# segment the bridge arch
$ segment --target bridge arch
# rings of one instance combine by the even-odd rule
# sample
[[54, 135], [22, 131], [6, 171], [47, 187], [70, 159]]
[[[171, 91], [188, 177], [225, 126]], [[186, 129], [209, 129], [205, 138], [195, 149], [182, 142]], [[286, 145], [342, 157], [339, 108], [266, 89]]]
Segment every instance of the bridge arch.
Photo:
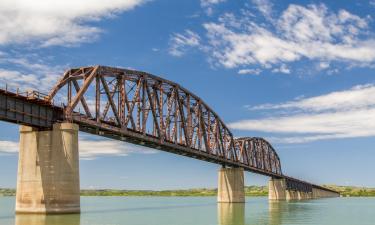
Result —
[[176, 83], [145, 72], [102, 66], [92, 66], [72, 69], [65, 72], [62, 78], [52, 89], [46, 98], [50, 102], [54, 101], [58, 95], [63, 98], [63, 119], [77, 123], [83, 131], [160, 149], [175, 153], [218, 163], [225, 165], [244, 168], [254, 172], [276, 177], [282, 175], [280, 160], [276, 152], [268, 142], [261, 138], [234, 138], [231, 132], [221, 119], [202, 99]]

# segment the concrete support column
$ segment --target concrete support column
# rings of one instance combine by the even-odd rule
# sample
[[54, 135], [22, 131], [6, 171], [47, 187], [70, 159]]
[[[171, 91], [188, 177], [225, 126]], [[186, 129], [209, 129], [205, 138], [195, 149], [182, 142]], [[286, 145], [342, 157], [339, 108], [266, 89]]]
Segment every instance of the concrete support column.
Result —
[[17, 182], [16, 203], [16, 213], [80, 213], [80, 207], [79, 163], [78, 146], [78, 125], [70, 123], [58, 123], [53, 125], [53, 131], [40, 131], [35, 128], [26, 126], [20, 126], [20, 145]]
[[218, 177], [218, 202], [223, 203], [241, 203], [245, 202], [244, 183], [244, 172], [243, 168], [222, 168], [219, 170]]
[[276, 179], [272, 178], [269, 182], [269, 197], [268, 195], [269, 200], [287, 200], [286, 185], [285, 179]]
[[293, 190], [286, 190], [286, 200], [303, 200], [299, 198], [299, 191]]

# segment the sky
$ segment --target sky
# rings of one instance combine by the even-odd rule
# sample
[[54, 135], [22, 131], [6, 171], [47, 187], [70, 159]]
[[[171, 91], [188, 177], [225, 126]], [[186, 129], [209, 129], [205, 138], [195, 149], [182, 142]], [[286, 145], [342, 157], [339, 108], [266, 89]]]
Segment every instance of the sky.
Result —
[[[0, 87], [27, 90], [33, 89], [47, 93], [68, 68], [92, 65], [104, 65], [145, 71], [178, 83], [201, 98], [222, 118], [236, 137], [247, 136], [264, 137], [272, 144], [280, 156], [283, 172], [288, 175], [318, 184], [331, 184], [375, 187], [375, 148], [375, 82], [375, 1], [282, 1], [260, 0], [187, 0], [172, 1], [166, 0], [68, 0], [51, 2], [46, 0], [1, 0], [0, 8]], [[80, 133], [80, 166], [81, 188], [152, 189], [156, 190], [207, 187], [216, 187], [218, 165], [112, 140]], [[0, 187], [16, 187], [18, 151], [18, 125], [0, 122]], [[266, 185], [269, 178], [246, 172], [245, 185]]]

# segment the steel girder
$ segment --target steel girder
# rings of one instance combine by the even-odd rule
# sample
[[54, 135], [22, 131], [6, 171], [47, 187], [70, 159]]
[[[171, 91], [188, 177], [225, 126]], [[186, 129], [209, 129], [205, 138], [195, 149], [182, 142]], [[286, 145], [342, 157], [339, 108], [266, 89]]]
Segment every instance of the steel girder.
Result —
[[[99, 66], [72, 69], [68, 70], [47, 96], [46, 100], [51, 102], [59, 95], [63, 100], [64, 116], [66, 120], [74, 121], [87, 128], [88, 132], [100, 134], [99, 130], [106, 130], [107, 136], [123, 136], [134, 143], [149, 145], [158, 145], [164, 147], [168, 144], [177, 149], [181, 148], [188, 149], [194, 152], [210, 156], [218, 162], [224, 165], [241, 165], [258, 170], [268, 175], [282, 175], [280, 160], [276, 152], [268, 142], [261, 138], [234, 138], [231, 132], [217, 114], [201, 99], [186, 89], [175, 83], [147, 73], [133, 70]], [[147, 140], [137, 142], [133, 140]]]

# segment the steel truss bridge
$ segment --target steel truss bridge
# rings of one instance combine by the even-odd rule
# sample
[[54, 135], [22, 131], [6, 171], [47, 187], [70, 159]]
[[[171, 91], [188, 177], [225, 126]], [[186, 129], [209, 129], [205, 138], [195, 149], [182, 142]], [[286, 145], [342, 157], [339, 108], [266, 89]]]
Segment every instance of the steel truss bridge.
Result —
[[[175, 83], [145, 72], [101, 66], [92, 66], [72, 69], [66, 71], [60, 80], [47, 95], [34, 91], [22, 93], [0, 89], [0, 120], [36, 127], [40, 129], [51, 129], [53, 124], [57, 122], [67, 121], [79, 124], [79, 129], [84, 132], [145, 146], [230, 167], [241, 167], [245, 170], [275, 178], [285, 178], [287, 182], [287, 188], [294, 190], [310, 190], [315, 187], [332, 191], [323, 187], [287, 176], [282, 173], [280, 158], [269, 142], [262, 138], [256, 137], [248, 137], [234, 138], [232, 133], [217, 114], [200, 98], [186, 89]], [[62, 98], [61, 103], [56, 102], [58, 97]]]

